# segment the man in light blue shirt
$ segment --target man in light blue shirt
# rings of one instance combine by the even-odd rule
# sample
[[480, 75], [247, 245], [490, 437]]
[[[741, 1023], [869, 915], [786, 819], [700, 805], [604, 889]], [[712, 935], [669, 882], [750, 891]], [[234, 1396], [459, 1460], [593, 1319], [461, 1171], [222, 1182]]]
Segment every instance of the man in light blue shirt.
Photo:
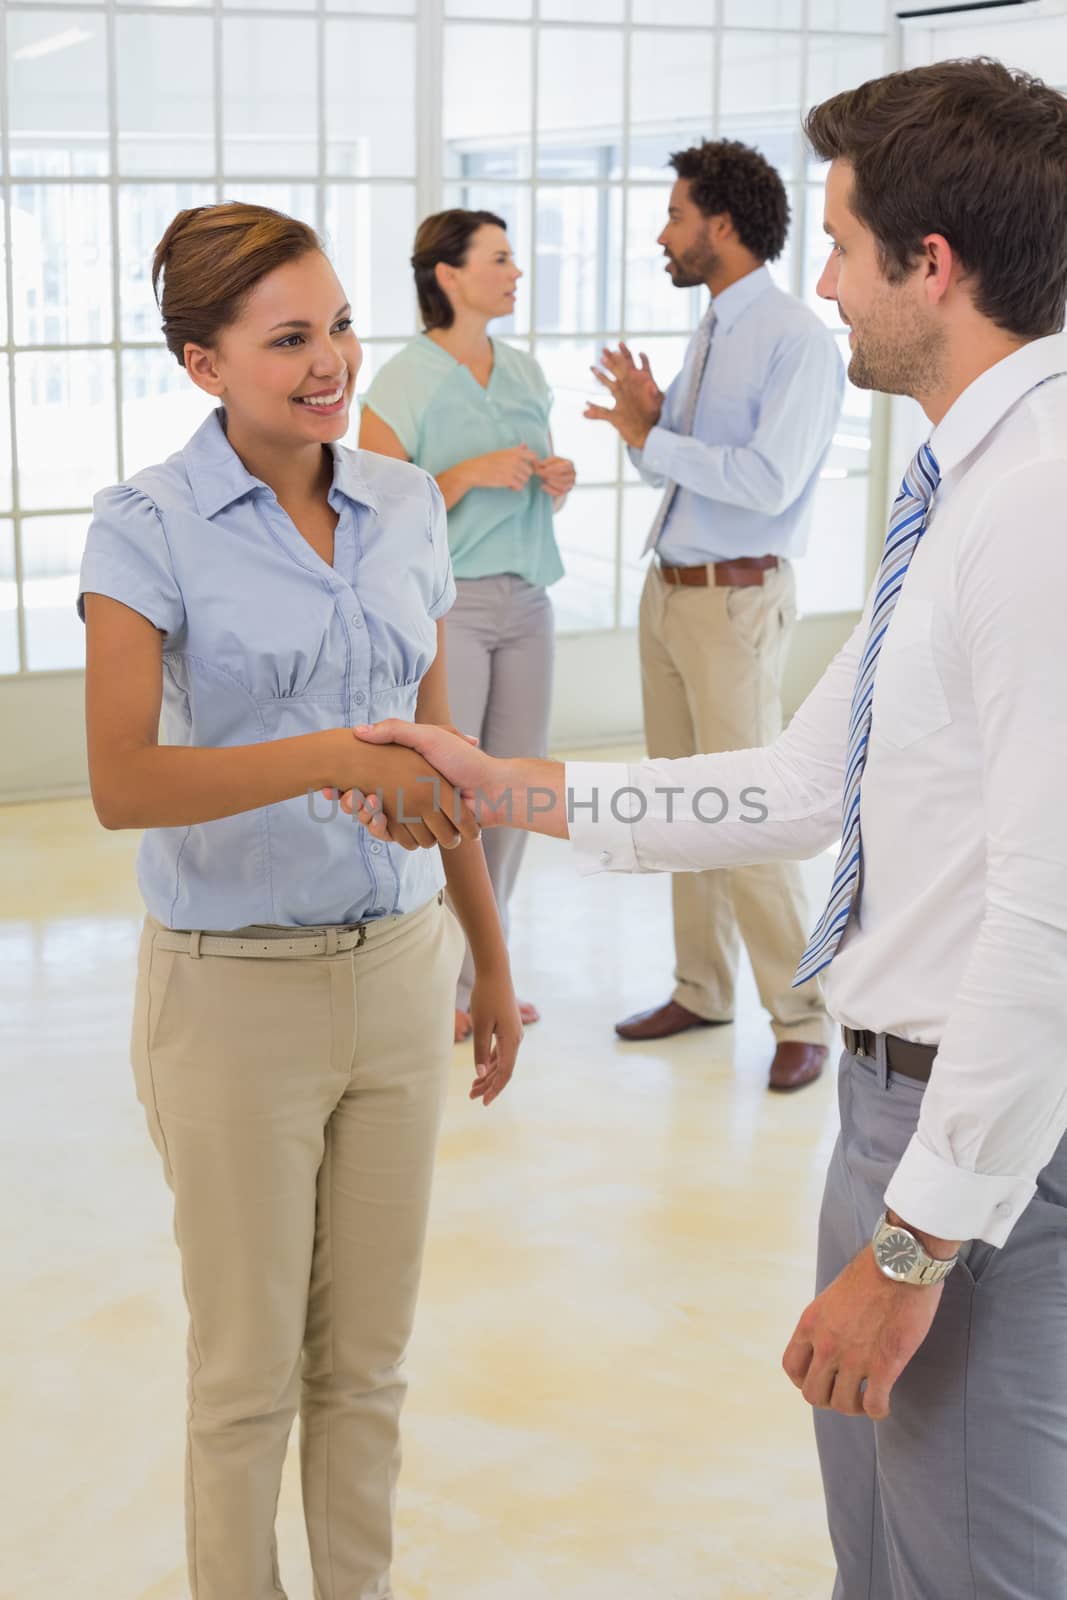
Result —
[[[840, 412], [845, 373], [831, 334], [810, 309], [775, 286], [766, 265], [781, 254], [790, 217], [782, 179], [758, 152], [734, 141], [717, 141], [676, 153], [668, 223], [659, 238], [673, 283], [681, 289], [705, 284], [713, 296], [677, 376], [664, 395], [654, 381], [646, 356], [635, 363], [627, 347], [605, 352], [598, 378], [613, 395], [614, 408], [587, 406], [586, 415], [616, 427], [643, 479], [664, 491], [645, 549], [654, 552], [640, 603], [640, 646], [646, 739], [650, 757], [674, 758], [769, 743], [781, 729], [781, 676], [796, 612], [792, 562], [806, 547], [812, 500]], [[769, 1087], [794, 1090], [818, 1078], [826, 1058], [824, 1012], [814, 984], [791, 987], [810, 921], [798, 869], [790, 863], [674, 876], [675, 988], [669, 1001], [615, 1025], [622, 1038], [645, 1041], [732, 1020], [739, 937], [744, 938], [777, 1042]]]

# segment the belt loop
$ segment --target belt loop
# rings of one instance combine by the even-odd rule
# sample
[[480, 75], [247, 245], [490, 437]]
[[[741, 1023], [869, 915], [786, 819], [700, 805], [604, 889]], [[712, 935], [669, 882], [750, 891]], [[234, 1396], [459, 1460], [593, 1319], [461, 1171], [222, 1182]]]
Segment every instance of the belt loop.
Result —
[[875, 1061], [878, 1085], [883, 1090], [888, 1087], [887, 1038], [885, 1032], [879, 1032], [874, 1036], [875, 1056]]
[[332, 957], [337, 954], [338, 946], [338, 935], [336, 926], [328, 926], [325, 931], [325, 956]]
[[190, 941], [189, 950], [189, 955], [194, 959], [199, 959], [201, 955], [200, 945], [202, 934], [202, 930], [193, 930], [189, 936]]
[[444, 890], [440, 890], [437, 897], [437, 902], [439, 906], [443, 905], [444, 899]]

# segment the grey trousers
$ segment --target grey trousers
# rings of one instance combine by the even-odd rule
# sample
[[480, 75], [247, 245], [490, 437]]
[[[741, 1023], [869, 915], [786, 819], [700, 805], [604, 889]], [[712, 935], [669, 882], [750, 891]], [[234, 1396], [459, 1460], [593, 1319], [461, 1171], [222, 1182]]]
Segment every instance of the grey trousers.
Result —
[[[931, 1332], [892, 1390], [890, 1417], [878, 1423], [817, 1411], [815, 1424], [838, 1574], [833, 1600], [1067, 1600], [1067, 1139], [1040, 1176], [1037, 1193], [1001, 1249], [973, 1241], [949, 1276]], [[820, 1226], [818, 1280], [821, 1291], [868, 1240], [883, 1206], [884, 1190], [916, 1127], [924, 1086], [845, 1053], [839, 1079], [841, 1131], [829, 1168]]]
[[[451, 714], [457, 728], [480, 737], [482, 748], [491, 756], [544, 756], [547, 746], [554, 653], [554, 613], [546, 590], [511, 574], [457, 582], [457, 600], [446, 621], [447, 674]], [[526, 834], [516, 829], [500, 828], [486, 831], [482, 838], [489, 874], [506, 938], [509, 932], [509, 903], [525, 850]], [[468, 945], [457, 989], [456, 1008], [467, 1011], [474, 977], [473, 959]]]

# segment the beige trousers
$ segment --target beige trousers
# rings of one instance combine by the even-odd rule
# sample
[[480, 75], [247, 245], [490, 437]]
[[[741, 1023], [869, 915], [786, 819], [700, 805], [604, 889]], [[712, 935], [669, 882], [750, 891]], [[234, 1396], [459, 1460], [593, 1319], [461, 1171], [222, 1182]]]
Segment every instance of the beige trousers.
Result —
[[[678, 758], [770, 743], [781, 730], [781, 679], [788, 642], [796, 617], [794, 576], [788, 562], [764, 573], [764, 584], [750, 587], [676, 586], [665, 583], [654, 561], [647, 574], [640, 606], [639, 634], [646, 743], [652, 758]], [[778, 1039], [826, 1043], [827, 1025], [819, 990], [813, 981], [794, 991], [791, 982], [810, 931], [808, 910], [798, 868], [792, 863], [674, 874], [672, 884], [676, 966], [674, 1000], [705, 1019], [732, 1019], [740, 934], [749, 952], [760, 997]]]
[[140, 949], [132, 1050], [137, 1088], [175, 1200], [175, 1227], [190, 1318], [186, 1502], [189, 1577], [194, 1600], [274, 1600], [285, 1595], [278, 1569], [273, 1520], [291, 1425], [299, 1408], [304, 1506], [317, 1600], [388, 1600], [405, 1355], [413, 1320], [453, 1029], [452, 998], [464, 940], [452, 912], [437, 897], [414, 914], [371, 924], [360, 948], [300, 956], [298, 936], [280, 960], [165, 949], [188, 939], [147, 919]]

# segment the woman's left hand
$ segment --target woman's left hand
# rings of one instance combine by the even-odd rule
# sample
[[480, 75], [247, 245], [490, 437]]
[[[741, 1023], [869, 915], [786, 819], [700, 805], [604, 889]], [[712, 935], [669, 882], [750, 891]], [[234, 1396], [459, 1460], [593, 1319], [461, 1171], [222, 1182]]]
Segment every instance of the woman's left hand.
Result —
[[572, 460], [556, 456], [551, 456], [539, 462], [535, 470], [541, 480], [544, 491], [555, 497], [561, 497], [567, 494], [574, 488], [576, 480], [576, 470]]
[[470, 1012], [473, 1029], [473, 1045], [477, 1076], [470, 1093], [470, 1099], [482, 1098], [487, 1107], [506, 1088], [512, 1076], [524, 1032], [510, 974], [507, 970], [476, 976], [471, 995]]

